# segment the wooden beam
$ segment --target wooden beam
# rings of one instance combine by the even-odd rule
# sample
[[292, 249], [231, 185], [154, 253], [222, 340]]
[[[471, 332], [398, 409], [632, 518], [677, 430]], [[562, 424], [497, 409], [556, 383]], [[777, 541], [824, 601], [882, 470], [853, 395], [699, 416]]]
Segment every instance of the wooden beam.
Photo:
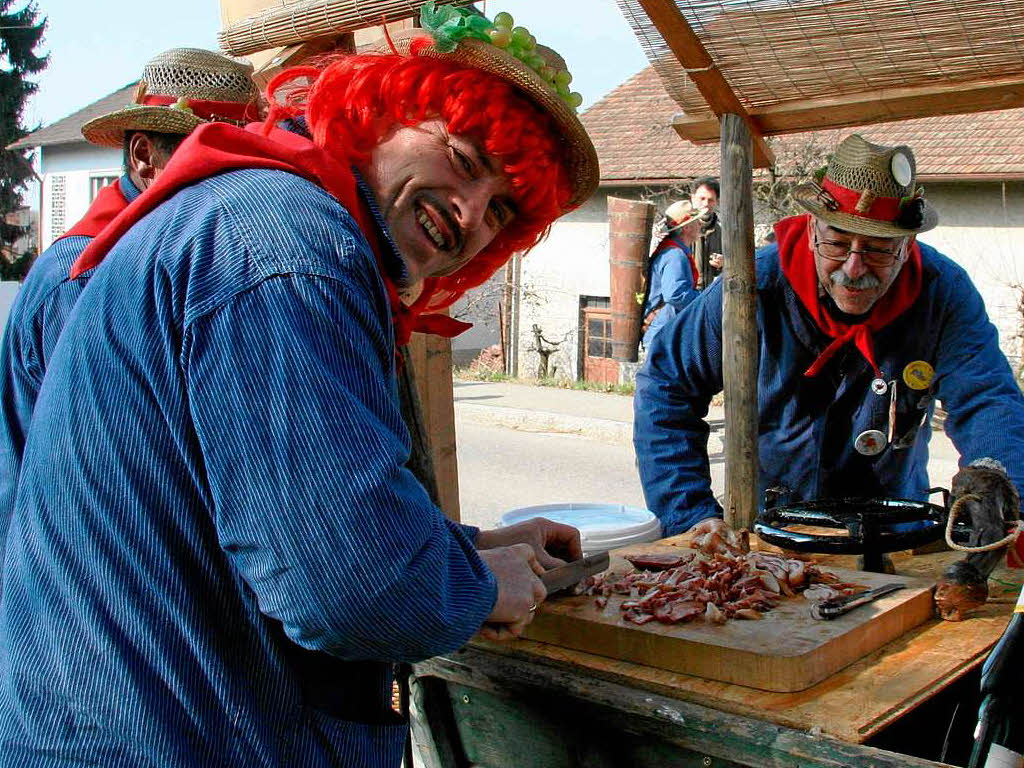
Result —
[[640, 4], [709, 106], [716, 115], [734, 114], [745, 122], [753, 144], [755, 167], [769, 168], [774, 164], [774, 156], [757, 127], [751, 120], [746, 110], [698, 37], [681, 13], [673, 0], [639, 0]]
[[754, 261], [751, 148], [751, 138], [744, 120], [738, 116], [727, 114], [721, 116], [722, 131], [721, 152], [721, 215], [724, 257], [723, 288], [722, 355], [725, 409], [725, 521], [735, 529], [752, 528], [759, 502], [758, 433], [758, 375], [759, 353], [756, 319], [756, 281]]
[[409, 348], [415, 384], [422, 410], [422, 421], [437, 489], [436, 502], [448, 518], [456, 522], [460, 521], [460, 511], [453, 392], [451, 341], [442, 337], [417, 333], [412, 336]]
[[[748, 117], [763, 137], [804, 131], [833, 129], [924, 117], [979, 112], [1024, 107], [1024, 76], [1016, 76], [965, 84], [906, 88], [893, 88], [842, 96], [785, 102], [768, 107], [751, 109]], [[681, 137], [698, 144], [717, 142], [720, 135], [719, 121], [711, 117], [692, 117], [681, 114], [673, 119], [673, 127]]]
[[[351, 53], [355, 52], [354, 34], [348, 33], [337, 36], [299, 43], [279, 49], [274, 55], [256, 66], [252, 79], [262, 91], [271, 79], [286, 68], [307, 62], [311, 58], [332, 51]], [[257, 58], [266, 58], [266, 53], [250, 55], [250, 60]]]

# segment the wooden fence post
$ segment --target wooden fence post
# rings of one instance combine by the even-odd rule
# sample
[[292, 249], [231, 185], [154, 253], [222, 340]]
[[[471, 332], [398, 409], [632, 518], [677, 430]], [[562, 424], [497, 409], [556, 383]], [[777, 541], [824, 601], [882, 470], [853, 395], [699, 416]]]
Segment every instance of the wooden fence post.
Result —
[[412, 337], [408, 349], [407, 362], [410, 368], [400, 376], [400, 384], [416, 394], [415, 400], [403, 394], [403, 408], [413, 441], [413, 453], [410, 467], [448, 518], [458, 522], [460, 515], [453, 394], [451, 340], [442, 337], [415, 333]]
[[759, 357], [758, 331], [756, 324], [756, 281], [754, 263], [752, 161], [752, 142], [750, 133], [744, 121], [737, 115], [723, 114], [721, 118], [721, 211], [724, 258], [722, 355], [725, 407], [725, 520], [734, 528], [751, 528], [758, 508], [759, 478], [757, 389]]

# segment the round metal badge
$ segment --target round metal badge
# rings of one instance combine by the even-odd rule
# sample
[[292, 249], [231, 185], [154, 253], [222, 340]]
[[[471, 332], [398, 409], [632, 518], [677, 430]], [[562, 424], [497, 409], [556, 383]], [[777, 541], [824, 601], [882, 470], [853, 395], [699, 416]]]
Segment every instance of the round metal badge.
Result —
[[873, 456], [878, 454], [885, 448], [886, 442], [886, 437], [881, 431], [872, 429], [864, 431], [857, 436], [854, 442], [854, 447], [857, 452], [866, 456]]
[[888, 385], [884, 379], [880, 378], [874, 378], [871, 383], [871, 389], [874, 394], [879, 395], [885, 395], [888, 389]]
[[934, 368], [927, 362], [922, 360], [918, 360], [910, 363], [904, 368], [902, 376], [904, 381], [910, 389], [919, 390], [923, 390], [929, 387], [934, 377]]
[[898, 184], [904, 187], [908, 186], [911, 182], [912, 178], [912, 170], [910, 162], [907, 156], [901, 152], [897, 152], [892, 155], [890, 165], [891, 171], [894, 179]]

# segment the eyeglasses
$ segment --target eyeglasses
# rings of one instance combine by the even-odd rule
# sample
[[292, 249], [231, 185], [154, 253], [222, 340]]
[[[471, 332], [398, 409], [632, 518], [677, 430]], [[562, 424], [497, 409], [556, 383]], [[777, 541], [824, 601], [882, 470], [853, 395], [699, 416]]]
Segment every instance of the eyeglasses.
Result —
[[831, 261], [844, 262], [850, 258], [854, 253], [859, 253], [865, 266], [873, 268], [884, 268], [891, 267], [901, 256], [901, 247], [891, 250], [874, 249], [868, 248], [851, 249], [851, 243], [824, 240], [820, 240], [815, 230], [813, 234], [815, 250], [821, 257]]

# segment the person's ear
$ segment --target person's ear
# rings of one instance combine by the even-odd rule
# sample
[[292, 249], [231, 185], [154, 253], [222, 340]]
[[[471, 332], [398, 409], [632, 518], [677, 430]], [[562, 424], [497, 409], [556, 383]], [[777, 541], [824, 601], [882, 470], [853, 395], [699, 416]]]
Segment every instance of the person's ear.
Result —
[[129, 156], [128, 160], [129, 172], [142, 181], [141, 187], [145, 187], [153, 182], [159, 169], [159, 160], [158, 151], [150, 137], [143, 133], [135, 132], [129, 140]]

